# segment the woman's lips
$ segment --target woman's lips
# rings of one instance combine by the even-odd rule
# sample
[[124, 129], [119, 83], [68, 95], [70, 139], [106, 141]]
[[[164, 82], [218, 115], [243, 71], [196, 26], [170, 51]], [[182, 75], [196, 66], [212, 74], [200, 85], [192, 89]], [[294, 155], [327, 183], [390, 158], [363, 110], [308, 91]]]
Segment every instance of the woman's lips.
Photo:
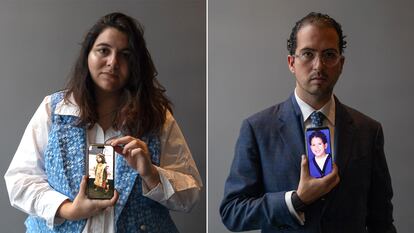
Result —
[[102, 72], [101, 75], [103, 75], [107, 78], [110, 78], [114, 79], [118, 78], [118, 75], [114, 73], [110, 72]]

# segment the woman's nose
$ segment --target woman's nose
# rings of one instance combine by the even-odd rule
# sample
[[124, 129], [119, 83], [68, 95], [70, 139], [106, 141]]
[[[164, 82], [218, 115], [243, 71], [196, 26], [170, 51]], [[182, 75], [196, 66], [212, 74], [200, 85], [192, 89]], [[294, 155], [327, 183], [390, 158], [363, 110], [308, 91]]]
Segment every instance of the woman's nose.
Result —
[[119, 62], [118, 55], [116, 53], [112, 53], [108, 58], [107, 62], [107, 66], [111, 67], [115, 69], [117, 69], [119, 66]]

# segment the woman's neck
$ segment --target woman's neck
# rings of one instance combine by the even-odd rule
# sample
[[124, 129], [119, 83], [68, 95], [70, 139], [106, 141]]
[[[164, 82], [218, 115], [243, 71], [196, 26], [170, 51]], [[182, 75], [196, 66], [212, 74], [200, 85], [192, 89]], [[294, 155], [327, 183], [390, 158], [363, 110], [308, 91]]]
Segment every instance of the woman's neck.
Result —
[[104, 132], [113, 125], [114, 120], [115, 120], [116, 113], [117, 113], [119, 109], [120, 99], [120, 94], [118, 93], [104, 93], [100, 92], [102, 93], [97, 93], [95, 97], [97, 102], [96, 108], [98, 116], [98, 124], [103, 128]]

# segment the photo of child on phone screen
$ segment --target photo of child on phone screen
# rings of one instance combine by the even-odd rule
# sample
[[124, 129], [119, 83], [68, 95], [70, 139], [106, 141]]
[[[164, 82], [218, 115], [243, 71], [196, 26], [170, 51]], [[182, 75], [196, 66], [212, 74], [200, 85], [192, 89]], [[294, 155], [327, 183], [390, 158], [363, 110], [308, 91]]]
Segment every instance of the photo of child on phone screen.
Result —
[[113, 180], [113, 161], [112, 152], [109, 152], [104, 149], [100, 149], [95, 147], [90, 150], [89, 156], [89, 162], [88, 171], [89, 175], [88, 184], [88, 196], [91, 198], [105, 199], [113, 196], [114, 181]]
[[105, 160], [105, 156], [101, 153], [100, 153], [96, 155], [96, 161], [97, 163], [95, 167], [95, 178], [94, 183], [95, 187], [95, 191], [98, 191], [98, 188], [105, 190], [105, 192], [108, 192], [109, 190], [109, 184], [107, 178], [108, 173], [107, 170], [107, 165]]
[[328, 174], [332, 171], [332, 156], [330, 143], [329, 130], [328, 128], [323, 128], [319, 129], [308, 129], [307, 132], [308, 154], [310, 175], [314, 177], [319, 178], [324, 176]]

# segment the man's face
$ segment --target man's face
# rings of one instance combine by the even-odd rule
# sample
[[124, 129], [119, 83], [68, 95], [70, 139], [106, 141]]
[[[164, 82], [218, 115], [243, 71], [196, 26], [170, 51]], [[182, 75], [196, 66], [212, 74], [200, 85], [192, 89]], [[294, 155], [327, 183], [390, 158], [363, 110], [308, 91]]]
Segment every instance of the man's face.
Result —
[[[323, 27], [316, 25], [309, 24], [302, 27], [297, 34], [297, 47], [294, 55], [288, 55], [288, 63], [290, 71], [296, 76], [296, 87], [298, 96], [306, 102], [313, 103], [318, 100], [330, 98], [334, 87], [341, 73], [344, 61], [344, 57], [340, 55], [338, 46], [339, 38], [334, 28], [328, 27]], [[328, 58], [330, 54], [336, 54], [340, 57], [337, 63], [333, 65], [323, 61], [322, 57]], [[315, 55], [313, 59], [307, 62], [296, 55], [306, 55], [309, 53]]]

